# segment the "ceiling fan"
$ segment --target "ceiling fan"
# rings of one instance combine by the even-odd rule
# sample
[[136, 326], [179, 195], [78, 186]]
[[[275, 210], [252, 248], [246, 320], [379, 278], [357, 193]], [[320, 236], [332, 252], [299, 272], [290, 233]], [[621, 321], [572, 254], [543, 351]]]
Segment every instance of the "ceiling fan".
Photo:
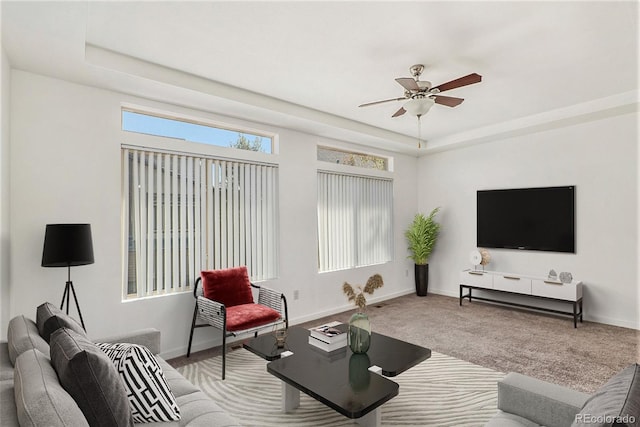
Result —
[[464, 102], [463, 98], [452, 97], [440, 95], [441, 92], [480, 82], [483, 78], [475, 73], [444, 83], [438, 86], [433, 87], [430, 81], [420, 81], [419, 78], [424, 69], [424, 65], [420, 64], [416, 64], [409, 68], [413, 77], [399, 78], [394, 79], [405, 89], [403, 97], [389, 99], [362, 104], [358, 107], [370, 106], [393, 101], [407, 101], [403, 106], [392, 115], [392, 117], [398, 117], [408, 112], [413, 115], [419, 117], [426, 113], [436, 103], [450, 107], [454, 107]]

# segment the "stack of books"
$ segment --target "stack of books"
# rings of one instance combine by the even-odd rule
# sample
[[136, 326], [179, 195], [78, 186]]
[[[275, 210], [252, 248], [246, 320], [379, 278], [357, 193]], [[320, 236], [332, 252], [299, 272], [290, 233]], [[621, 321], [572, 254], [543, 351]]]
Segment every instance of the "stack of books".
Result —
[[345, 347], [347, 344], [347, 333], [336, 328], [337, 325], [340, 325], [340, 322], [333, 322], [310, 329], [309, 344], [328, 352], [330, 352]]

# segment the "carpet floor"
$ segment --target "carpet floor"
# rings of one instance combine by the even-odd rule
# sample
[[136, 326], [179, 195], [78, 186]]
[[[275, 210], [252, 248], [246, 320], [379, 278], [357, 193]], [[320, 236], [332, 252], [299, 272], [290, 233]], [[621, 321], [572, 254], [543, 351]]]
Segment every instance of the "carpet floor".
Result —
[[[400, 386], [398, 395], [383, 405], [381, 411], [381, 425], [388, 426], [482, 426], [495, 414], [497, 401], [497, 382], [505, 374], [438, 353], [433, 352], [431, 358], [393, 378]], [[300, 407], [285, 415], [281, 410], [281, 381], [266, 371], [266, 361], [243, 349], [238, 349], [227, 354], [226, 380], [220, 380], [221, 364], [220, 356], [205, 359], [179, 367], [178, 371], [210, 397], [243, 425], [271, 427], [283, 426], [310, 427], [331, 426], [353, 426], [354, 422], [303, 393], [300, 398]]]
[[[594, 391], [616, 373], [631, 363], [640, 362], [640, 331], [592, 322], [578, 323], [576, 330], [570, 317], [545, 314], [475, 301], [463, 301], [463, 306], [459, 306], [459, 299], [430, 293], [426, 298], [409, 295], [375, 304], [367, 308], [373, 329], [379, 333], [396, 337], [431, 349], [438, 352], [502, 372], [517, 372], [588, 393]], [[328, 318], [346, 322], [352, 313], [342, 313]], [[326, 318], [305, 325], [321, 324]]]

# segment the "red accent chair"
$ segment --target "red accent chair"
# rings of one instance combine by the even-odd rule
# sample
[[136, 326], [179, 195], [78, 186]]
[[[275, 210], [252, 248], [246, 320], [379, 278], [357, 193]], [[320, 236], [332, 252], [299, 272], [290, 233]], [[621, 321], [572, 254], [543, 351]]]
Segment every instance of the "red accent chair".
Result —
[[[237, 336], [241, 334], [252, 333], [257, 337], [259, 330], [272, 329], [283, 324], [288, 329], [288, 313], [287, 302], [284, 294], [263, 286], [254, 285], [249, 279], [247, 270], [245, 266], [218, 270], [202, 271], [201, 276], [195, 281], [194, 295], [196, 301], [190, 333], [187, 356], [190, 357], [194, 328], [212, 326], [222, 331], [222, 379], [225, 380], [226, 356], [226, 337]], [[251, 287], [259, 289], [258, 302], [254, 303]], [[201, 281], [203, 286], [198, 286]], [[197, 323], [198, 320], [205, 323]]]

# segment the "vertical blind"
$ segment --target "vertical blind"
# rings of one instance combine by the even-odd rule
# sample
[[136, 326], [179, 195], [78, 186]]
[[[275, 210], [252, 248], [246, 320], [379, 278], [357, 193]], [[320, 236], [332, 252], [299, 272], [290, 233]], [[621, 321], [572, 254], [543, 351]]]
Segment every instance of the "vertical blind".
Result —
[[382, 263], [392, 260], [393, 250], [393, 230], [392, 226], [393, 202], [393, 180], [318, 171], [318, 255], [319, 271], [324, 272]]
[[185, 290], [194, 283], [201, 270], [246, 265], [253, 281], [274, 278], [277, 274], [277, 166], [170, 153], [123, 148], [123, 197], [125, 246], [124, 250], [123, 269], [126, 296], [147, 296]]

